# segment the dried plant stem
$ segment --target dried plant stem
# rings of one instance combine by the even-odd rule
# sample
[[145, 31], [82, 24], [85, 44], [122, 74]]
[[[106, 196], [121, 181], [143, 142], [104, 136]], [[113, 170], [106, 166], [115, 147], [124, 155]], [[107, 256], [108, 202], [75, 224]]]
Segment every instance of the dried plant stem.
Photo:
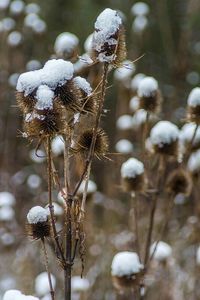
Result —
[[194, 132], [191, 140], [188, 147], [188, 152], [189, 154], [192, 148], [193, 144], [193, 143], [195, 139], [199, 125], [197, 124], [196, 124]]
[[72, 210], [72, 200], [70, 197], [67, 202], [67, 206], [66, 223], [66, 243], [65, 248], [66, 254], [66, 261], [67, 261], [65, 269], [65, 300], [71, 300], [71, 282], [72, 264], [73, 266], [72, 257]]
[[54, 209], [53, 210], [52, 199], [52, 173], [53, 175], [52, 168], [52, 163], [51, 144], [51, 139], [49, 135], [47, 138], [47, 165], [48, 183], [48, 193], [49, 207], [51, 220], [54, 239], [55, 244], [61, 260], [63, 265], [65, 265], [65, 259], [63, 251], [61, 247], [57, 233], [55, 222]]
[[131, 194], [131, 199], [133, 203], [134, 219], [135, 230], [136, 240], [136, 250], [138, 254], [140, 260], [141, 262], [140, 251], [140, 244], [139, 237], [138, 220], [138, 213], [137, 198], [135, 193], [133, 191]]
[[156, 212], [158, 196], [160, 188], [160, 184], [162, 176], [164, 169], [163, 163], [164, 163], [162, 154], [159, 158], [159, 163], [157, 176], [155, 188], [156, 190], [155, 194], [153, 195], [152, 204], [150, 215], [149, 225], [148, 229], [146, 245], [145, 250], [144, 264], [145, 268], [146, 268], [149, 258], [149, 250], [151, 243], [153, 231], [155, 218], [155, 212]]
[[148, 112], [146, 112], [146, 118], [143, 129], [142, 134], [142, 151], [144, 158], [145, 156], [145, 143], [148, 133], [149, 123], [150, 113]]
[[43, 252], [44, 253], [45, 263], [46, 271], [48, 275], [48, 280], [50, 289], [51, 299], [54, 300], [55, 300], [55, 293], [53, 287], [51, 276], [49, 268], [48, 256], [46, 247], [44, 238], [41, 239]]

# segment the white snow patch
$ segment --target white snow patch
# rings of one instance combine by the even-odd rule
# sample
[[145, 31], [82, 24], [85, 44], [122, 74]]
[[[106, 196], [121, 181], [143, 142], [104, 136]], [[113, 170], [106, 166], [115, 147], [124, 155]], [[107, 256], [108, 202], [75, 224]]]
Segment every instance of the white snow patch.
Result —
[[12, 221], [15, 215], [15, 213], [12, 207], [8, 206], [2, 206], [0, 209], [0, 220], [3, 221], [10, 221], [8, 222]]
[[155, 145], [159, 145], [159, 147], [162, 147], [164, 143], [165, 144], [169, 144], [178, 140], [179, 136], [179, 131], [178, 127], [174, 124], [168, 121], [159, 121], [151, 130], [150, 135], [150, 139], [152, 144]]
[[13, 194], [9, 192], [5, 191], [1, 192], [0, 193], [0, 207], [3, 206], [14, 206], [16, 202], [16, 200]]
[[120, 252], [115, 255], [112, 262], [111, 269], [111, 274], [114, 276], [122, 277], [124, 276], [128, 276], [139, 273], [143, 268], [143, 266], [140, 262], [139, 259], [138, 254], [134, 252], [124, 251], [125, 252]]
[[200, 150], [197, 150], [197, 151], [191, 154], [188, 160], [187, 167], [190, 172], [194, 173], [200, 171]]
[[53, 154], [57, 156], [63, 154], [65, 146], [63, 138], [60, 134], [59, 136], [56, 136], [52, 141], [51, 145]]
[[29, 211], [27, 215], [27, 219], [29, 224], [36, 224], [40, 222], [46, 222], [48, 218], [48, 214], [46, 210], [46, 209], [42, 208], [44, 207], [38, 206], [34, 206], [36, 207], [32, 207]]
[[121, 174], [122, 178], [134, 178], [144, 173], [144, 164], [140, 161], [134, 158], [129, 158], [127, 161], [122, 164], [121, 169]]
[[72, 286], [72, 291], [75, 292], [84, 292], [88, 290], [90, 286], [89, 280], [85, 278], [81, 278], [80, 276], [74, 276], [73, 275], [71, 284]]
[[117, 119], [116, 126], [118, 129], [123, 130], [128, 130], [132, 128], [132, 117], [129, 115], [123, 115], [121, 116]]
[[139, 74], [136, 74], [133, 78], [131, 82], [131, 88], [133, 91], [137, 91], [139, 85], [142, 79], [143, 79], [147, 76], [146, 75], [142, 73], [137, 73]]
[[[97, 186], [95, 182], [91, 180], [90, 181], [89, 179], [88, 184], [87, 194], [92, 194], [96, 192], [97, 190]], [[79, 194], [83, 194], [84, 190], [85, 190], [85, 186], [86, 182], [84, 181], [83, 181], [80, 186], [78, 192]]]
[[21, 74], [18, 79], [17, 86], [16, 88], [18, 92], [24, 92], [25, 97], [26, 96], [30, 94], [36, 89], [37, 89], [40, 84], [41, 84], [42, 78], [41, 79], [42, 71], [40, 70], [36, 70], [34, 71], [26, 72]]
[[158, 89], [158, 83], [156, 79], [152, 77], [146, 77], [140, 81], [138, 88], [138, 96], [141, 97], [150, 97], [154, 95]]
[[[172, 253], [172, 249], [170, 245], [162, 241], [160, 241], [159, 240], [158, 245], [157, 242], [155, 242], [151, 245], [150, 250], [150, 255], [152, 255], [155, 249], [155, 251], [153, 258], [159, 261], [163, 261], [170, 257]], [[156, 243], [157, 244], [157, 248], [156, 245]], [[155, 246], [156, 247], [156, 251], [155, 248]]]
[[77, 36], [69, 32], [64, 32], [60, 34], [59, 34], [56, 39], [54, 46], [54, 50], [56, 54], [60, 54], [63, 55], [64, 53], [69, 54], [71, 54], [78, 45], [79, 44], [79, 40]]
[[15, 15], [19, 15], [20, 14], [24, 11], [25, 5], [23, 1], [19, 0], [15, 0], [11, 2], [10, 6], [10, 10], [11, 14]]
[[136, 16], [147, 15], [149, 12], [149, 7], [146, 3], [142, 2], [137, 2], [132, 6], [131, 11], [134, 16]]
[[54, 92], [46, 85], [40, 85], [37, 90], [36, 95], [37, 102], [35, 106], [36, 109], [41, 110], [48, 109], [52, 109], [53, 107]]
[[198, 87], [197, 87], [193, 89], [192, 90], [189, 95], [188, 100], [187, 102], [189, 106], [194, 107], [199, 106], [200, 104], [200, 88]]
[[10, 0], [1, 0], [0, 3], [0, 10], [4, 10], [5, 9], [9, 6], [10, 2]]
[[89, 35], [86, 39], [84, 43], [84, 48], [87, 53], [90, 53], [92, 50], [92, 45], [93, 37], [93, 33]]
[[137, 96], [133, 96], [135, 97], [132, 97], [129, 103], [129, 107], [132, 112], [136, 112], [139, 108], [139, 98]]
[[124, 62], [123, 60], [122, 67], [116, 69], [114, 73], [114, 78], [117, 80], [121, 81], [125, 81], [131, 77], [134, 72], [135, 72], [136, 68], [133, 62], [129, 60], [125, 60]]
[[118, 141], [115, 146], [116, 151], [124, 154], [128, 154], [133, 152], [133, 145], [129, 140], [125, 139], [122, 139]]
[[78, 76], [73, 79], [73, 80], [76, 86], [85, 92], [88, 96], [91, 95], [92, 91], [92, 88], [90, 84], [85, 78]]
[[[36, 277], [35, 282], [35, 290], [37, 295], [41, 297], [44, 296], [50, 292], [50, 289], [48, 280], [48, 276], [47, 272], [42, 272]], [[51, 274], [51, 278], [53, 287], [54, 290], [56, 285], [56, 280], [55, 276]]]

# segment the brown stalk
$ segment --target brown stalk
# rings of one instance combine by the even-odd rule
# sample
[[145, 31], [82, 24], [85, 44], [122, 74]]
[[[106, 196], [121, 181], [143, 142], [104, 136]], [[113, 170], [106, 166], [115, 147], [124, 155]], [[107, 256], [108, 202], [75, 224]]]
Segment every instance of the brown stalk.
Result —
[[140, 251], [140, 244], [139, 237], [138, 220], [138, 208], [137, 201], [138, 203], [137, 199], [136, 194], [132, 192], [131, 195], [131, 199], [133, 203], [134, 219], [135, 227], [136, 243], [136, 250], [140, 260], [141, 262]]
[[46, 247], [44, 238], [41, 239], [43, 252], [44, 253], [45, 263], [46, 271], [48, 275], [48, 280], [50, 289], [51, 299], [54, 300], [55, 300], [55, 293], [53, 287], [51, 276], [49, 268], [48, 256]]
[[153, 194], [152, 205], [150, 215], [148, 231], [147, 235], [147, 239], [145, 249], [145, 253], [144, 264], [146, 268], [149, 258], [149, 250], [151, 243], [154, 226], [155, 216], [155, 214], [157, 206], [157, 202], [160, 189], [160, 187], [162, 176], [164, 169], [164, 165], [163, 167], [164, 161], [163, 162], [163, 158], [162, 154], [159, 158], [159, 164], [158, 169], [156, 182], [155, 187], [156, 191], [154, 195]]

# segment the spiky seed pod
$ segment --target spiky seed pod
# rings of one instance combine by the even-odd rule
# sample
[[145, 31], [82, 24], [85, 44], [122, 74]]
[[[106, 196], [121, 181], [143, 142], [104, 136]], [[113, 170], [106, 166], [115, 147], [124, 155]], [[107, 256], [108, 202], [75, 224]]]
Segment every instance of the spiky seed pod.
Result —
[[144, 169], [144, 166], [142, 162], [134, 158], [131, 158], [122, 164], [121, 169], [121, 173], [122, 183], [123, 189], [127, 192], [141, 192], [145, 190], [146, 184], [147, 182]]
[[160, 107], [161, 103], [161, 94], [158, 88], [158, 83], [156, 79], [152, 77], [144, 77], [140, 82], [138, 87], [139, 107], [139, 108], [151, 113], [155, 113], [159, 112]]
[[32, 113], [30, 113], [25, 116], [24, 125], [24, 131], [27, 135], [27, 136], [31, 138], [34, 137], [44, 137], [48, 135], [54, 136], [55, 134], [62, 133], [67, 133], [68, 129], [68, 128], [67, 124], [62, 115], [62, 112], [58, 110], [46, 110], [45, 113], [37, 113], [39, 112], [35, 111]]
[[57, 101], [61, 103], [65, 108], [73, 111], [74, 112], [80, 112], [81, 108], [81, 100], [82, 96], [79, 88], [74, 84], [73, 80], [68, 80], [64, 85], [56, 88], [55, 93], [56, 97], [55, 101]]
[[195, 122], [196, 124], [200, 124], [200, 88], [196, 87], [190, 93], [187, 102], [188, 105], [187, 110], [187, 117], [190, 122]]
[[126, 289], [133, 289], [139, 286], [142, 278], [141, 274], [133, 274], [129, 276], [121, 276], [123, 277], [116, 276], [112, 276], [112, 279], [113, 285], [116, 289], [116, 290], [120, 291]]
[[49, 214], [47, 210], [42, 207], [38, 206], [35, 206], [30, 209], [27, 215], [27, 220], [28, 222], [26, 226], [27, 232], [28, 235], [33, 239], [43, 239], [50, 236], [50, 229]]
[[24, 114], [32, 112], [36, 103], [36, 99], [34, 97], [34, 93], [29, 94], [31, 95], [25, 96], [23, 92], [16, 92], [16, 98], [17, 104], [19, 108]]
[[26, 230], [27, 234], [31, 239], [35, 240], [47, 238], [51, 236], [51, 227], [49, 221], [45, 221], [47, 222], [39, 222], [35, 224], [31, 224], [27, 223], [26, 226]]
[[[87, 156], [92, 142], [93, 136], [93, 129], [87, 129], [89, 130], [85, 130], [80, 136], [76, 145], [74, 149], [71, 149], [76, 153], [77, 153]], [[94, 148], [94, 155], [99, 159], [103, 158], [108, 152], [109, 143], [108, 141], [108, 137], [104, 130], [102, 129], [98, 129], [97, 134], [96, 140]]]
[[188, 172], [187, 172], [183, 169], [177, 169], [169, 175], [169, 176], [166, 183], [167, 190], [169, 193], [170, 194], [175, 196], [180, 193], [186, 195], [186, 196], [190, 195], [190, 194], [192, 190], [192, 180]]
[[126, 58], [126, 49], [125, 42], [124, 31], [121, 18], [116, 11], [107, 8], [99, 15], [95, 23], [95, 31], [93, 35], [92, 47], [94, 52], [94, 59], [95, 59], [101, 62], [106, 62], [113, 65], [113, 66], [120, 65], [122, 61]]
[[88, 96], [84, 93], [82, 93], [82, 98], [81, 111], [82, 109], [81, 113], [83, 114], [88, 113], [94, 114], [96, 112], [97, 106], [97, 100], [95, 95], [93, 94], [92, 94]]
[[145, 190], [146, 184], [146, 178], [144, 174], [140, 174], [142, 175], [138, 175], [134, 178], [130, 178], [126, 177], [122, 178], [122, 186], [125, 192], [143, 192]]

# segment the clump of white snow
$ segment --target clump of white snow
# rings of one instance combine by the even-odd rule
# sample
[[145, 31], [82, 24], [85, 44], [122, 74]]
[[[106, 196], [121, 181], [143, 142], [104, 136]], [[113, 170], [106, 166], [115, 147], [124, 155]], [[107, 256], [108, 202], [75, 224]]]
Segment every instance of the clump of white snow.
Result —
[[132, 97], [129, 103], [129, 107], [132, 112], [136, 112], [138, 110], [139, 106], [139, 98], [137, 96], [133, 96], [135, 97]]
[[119, 81], [125, 81], [131, 77], [134, 72], [135, 72], [136, 68], [133, 62], [128, 60], [126, 60], [122, 62], [122, 67], [117, 68], [114, 73], [114, 78]]
[[26, 14], [30, 14], [33, 13], [38, 14], [40, 11], [40, 6], [36, 3], [29, 3], [31, 4], [27, 4], [25, 8], [25, 10]]
[[77, 36], [69, 32], [64, 32], [60, 34], [59, 34], [56, 39], [54, 46], [54, 50], [56, 54], [61, 55], [66, 54], [70, 55], [78, 45], [79, 44], [79, 40]]
[[53, 107], [54, 92], [46, 85], [40, 85], [37, 90], [36, 95], [37, 102], [35, 106], [36, 109], [41, 110], [48, 109], [52, 109]]
[[170, 144], [173, 142], [177, 141], [179, 137], [179, 131], [178, 127], [174, 124], [168, 121], [159, 121], [151, 130], [150, 134], [150, 138], [151, 142], [153, 145], [157, 145], [160, 147], [164, 146], [162, 145], [165, 144]]
[[134, 252], [124, 251], [125, 252], [120, 252], [115, 255], [112, 262], [111, 268], [111, 272], [112, 276], [116, 276], [121, 277], [126, 276], [130, 276], [134, 274], [138, 274], [143, 269], [143, 265], [140, 263], [138, 255]]
[[187, 102], [189, 106], [194, 107], [199, 106], [200, 104], [200, 88], [198, 87], [197, 87], [193, 89], [192, 90], [189, 95]]
[[22, 35], [21, 33], [17, 31], [14, 31], [12, 32], [8, 35], [7, 40], [8, 45], [10, 45], [12, 47], [16, 47], [22, 43]]
[[6, 291], [6, 292], [3, 297], [3, 300], [39, 300], [39, 298], [29, 295], [25, 295], [23, 294], [18, 290], [10, 290]]
[[131, 88], [133, 91], [137, 91], [139, 85], [142, 79], [143, 79], [147, 76], [146, 75], [142, 73], [139, 73], [135, 75], [131, 81]]
[[5, 9], [9, 6], [10, 2], [10, 0], [1, 0], [0, 3], [0, 10], [4, 10]]
[[147, 116], [147, 111], [143, 109], [140, 109], [136, 111], [132, 118], [132, 125], [133, 129], [137, 129], [146, 122]]
[[93, 33], [89, 35], [86, 39], [84, 43], [84, 48], [87, 53], [93, 52], [92, 51], [92, 45], [93, 37]]
[[0, 207], [5, 206], [14, 206], [16, 202], [16, 200], [13, 194], [9, 192], [5, 191], [1, 192], [0, 193]]
[[[47, 272], [42, 272], [36, 277], [35, 282], [35, 290], [36, 294], [40, 297], [47, 295], [50, 291], [49, 283], [48, 279], [48, 275]], [[55, 276], [51, 274], [51, 278], [53, 287], [54, 290], [56, 285], [56, 280]]]
[[197, 131], [196, 128], [196, 124], [194, 123], [186, 123], [188, 124], [184, 124], [180, 131], [179, 139], [182, 146], [187, 146], [185, 145], [191, 142], [194, 135], [195, 129], [196, 131], [193, 143], [193, 145], [198, 145], [196, 144], [200, 143], [200, 127], [197, 128]]
[[59, 135], [55, 137], [52, 141], [51, 145], [53, 154], [57, 156], [63, 154], [65, 146], [63, 138], [61, 135]]
[[28, 187], [32, 189], [36, 189], [40, 187], [38, 186], [40, 186], [42, 181], [40, 177], [41, 176], [39, 176], [35, 174], [30, 174], [32, 175], [29, 175], [27, 179], [27, 183]]
[[19, 15], [20, 14], [24, 11], [25, 5], [23, 1], [21, 0], [15, 0], [11, 2], [10, 6], [10, 10], [11, 14], [15, 15]]
[[[92, 194], [96, 192], [97, 190], [97, 186], [95, 182], [91, 180], [89, 180], [88, 183], [87, 194]], [[85, 189], [85, 185], [86, 183], [87, 182], [83, 181], [80, 186], [78, 192], [79, 194], [83, 194]]]
[[200, 247], [197, 248], [196, 257], [196, 261], [197, 265], [200, 265]]
[[[170, 245], [162, 241], [157, 242], [159, 243], [155, 242], [153, 243], [150, 248], [150, 254], [151, 256], [154, 252], [154, 254], [153, 258], [159, 261], [164, 261], [171, 256], [172, 252], [172, 249]], [[155, 248], [155, 246], [156, 247], [156, 251]], [[157, 248], [156, 246], [157, 245]]]
[[42, 76], [42, 74], [41, 70], [35, 70], [37, 71], [32, 71], [23, 73], [19, 76], [16, 89], [17, 89], [18, 92], [24, 92], [25, 97], [26, 96], [30, 94], [36, 89], [38, 88], [42, 81], [41, 74]]
[[154, 96], [158, 89], [158, 83], [156, 79], [152, 77], [146, 77], [140, 81], [138, 87], [138, 96], [141, 97], [149, 97]]
[[112, 62], [116, 57], [115, 53], [110, 55], [111, 56], [107, 56], [104, 50], [105, 44], [112, 45], [117, 45], [118, 40], [112, 37], [112, 36], [118, 32], [122, 23], [122, 20], [118, 14], [117, 11], [107, 8], [98, 16], [98, 17], [95, 23], [95, 31], [93, 35], [93, 48], [99, 53], [98, 57], [99, 61], [104, 62]]
[[200, 150], [196, 150], [198, 151], [192, 153], [189, 158], [188, 161], [187, 166], [188, 170], [192, 173], [195, 173], [200, 171]]
[[85, 278], [81, 278], [80, 276], [73, 276], [72, 279], [71, 283], [71, 287], [73, 292], [80, 292], [78, 293], [84, 292], [88, 290], [90, 286], [89, 280]]
[[48, 218], [48, 212], [43, 207], [39, 206], [34, 206], [36, 207], [32, 207], [29, 211], [27, 215], [27, 219], [29, 224], [36, 224], [40, 222], [46, 222]]
[[121, 169], [121, 177], [124, 178], [134, 178], [144, 173], [144, 164], [140, 161], [134, 158], [129, 158], [127, 161], [122, 164]]
[[132, 117], [129, 115], [123, 115], [119, 117], [116, 124], [116, 127], [121, 130], [128, 130], [132, 128]]
[[124, 154], [128, 154], [133, 152], [133, 145], [129, 140], [125, 139], [122, 139], [118, 141], [115, 146], [116, 151]]
[[92, 88], [90, 84], [85, 78], [78, 76], [73, 79], [73, 80], [76, 86], [85, 92], [88, 96], [91, 95], [92, 91]]
[[149, 12], [149, 7], [146, 3], [142, 2], [137, 2], [132, 6], [131, 11], [134, 16], [140, 16], [147, 15]]

